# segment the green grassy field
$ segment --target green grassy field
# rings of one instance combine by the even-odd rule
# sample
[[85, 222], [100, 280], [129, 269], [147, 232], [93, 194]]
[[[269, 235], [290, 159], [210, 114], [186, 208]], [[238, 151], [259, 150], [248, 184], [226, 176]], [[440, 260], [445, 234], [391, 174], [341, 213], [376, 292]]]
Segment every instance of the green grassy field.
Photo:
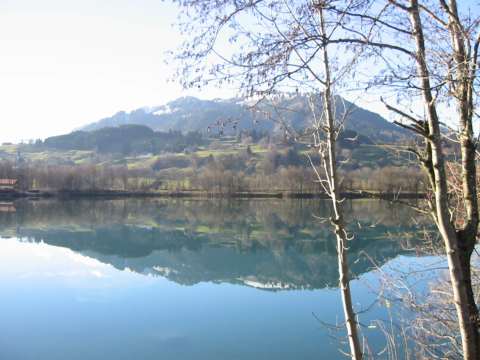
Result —
[[[155, 164], [163, 159], [167, 159], [174, 163], [176, 158], [183, 161], [192, 157], [200, 159], [205, 159], [211, 156], [217, 159], [224, 157], [244, 154], [249, 146], [253, 156], [251, 160], [252, 164], [258, 162], [270, 151], [267, 146], [256, 144], [249, 145], [238, 142], [233, 138], [216, 139], [206, 146], [202, 146], [190, 153], [170, 153], [147, 155], [128, 156], [124, 157], [118, 154], [99, 154], [93, 151], [72, 150], [68, 151], [50, 150], [35, 151], [34, 147], [26, 145], [0, 145], [0, 159], [13, 161], [17, 160], [17, 152], [27, 162], [32, 162], [38, 164], [61, 165], [85, 165], [114, 166], [126, 166], [130, 169], [154, 169]], [[361, 145], [347, 152], [351, 159], [347, 166], [352, 166], [356, 168], [376, 168], [386, 166], [399, 166], [405, 164], [406, 155], [399, 155], [385, 146], [379, 145]], [[185, 165], [179, 168], [169, 167], [171, 175], [175, 170], [177, 173], [173, 181], [177, 181], [184, 171]], [[280, 145], [277, 149], [277, 153], [284, 154], [288, 149]], [[297, 147], [299, 155], [306, 155], [308, 149]]]

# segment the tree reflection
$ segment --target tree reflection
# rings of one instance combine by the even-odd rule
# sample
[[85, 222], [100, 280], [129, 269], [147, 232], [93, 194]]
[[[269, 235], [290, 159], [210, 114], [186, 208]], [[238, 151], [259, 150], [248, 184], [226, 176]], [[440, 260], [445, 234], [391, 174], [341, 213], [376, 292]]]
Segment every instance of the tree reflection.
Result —
[[[55, 246], [61, 246], [102, 261], [122, 270], [128, 268], [136, 272], [162, 276], [181, 284], [194, 284], [205, 281], [234, 283], [269, 289], [314, 289], [337, 286], [338, 273], [334, 238], [329, 225], [311, 221], [311, 213], [322, 217], [329, 213], [328, 202], [308, 200], [245, 200], [230, 201], [129, 199], [105, 201], [24, 201], [16, 204], [16, 213], [0, 213], [0, 233], [4, 236], [16, 236], [24, 241], [43, 242]], [[372, 200], [350, 201], [345, 207], [347, 217], [357, 219], [355, 225], [356, 241], [352, 242], [349, 254], [352, 272], [357, 276], [371, 270], [371, 261], [360, 254], [365, 251], [380, 265], [399, 254], [408, 252], [406, 244], [412, 238], [404, 235], [416, 231], [410, 219], [417, 215], [408, 208]]]

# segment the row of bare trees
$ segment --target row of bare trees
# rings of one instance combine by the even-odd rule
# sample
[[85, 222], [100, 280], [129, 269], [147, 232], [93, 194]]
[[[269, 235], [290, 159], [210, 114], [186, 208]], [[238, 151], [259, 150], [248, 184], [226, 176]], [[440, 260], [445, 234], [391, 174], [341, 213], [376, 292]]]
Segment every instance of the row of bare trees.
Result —
[[19, 185], [22, 190], [32, 190], [36, 189], [45, 190], [103, 190], [107, 189], [128, 190], [149, 190], [152, 184], [156, 182], [157, 178], [153, 171], [147, 168], [135, 169], [129, 169], [125, 166], [91, 165], [48, 165], [30, 164], [19, 167], [15, 167], [12, 162], [2, 161], [0, 164], [0, 178], [15, 178], [19, 180]]
[[[341, 200], [338, 193], [338, 162], [335, 157], [336, 139], [345, 121], [355, 121], [347, 109], [337, 114], [334, 94], [359, 93], [359, 88], [371, 92], [367, 96], [381, 98], [387, 108], [397, 119], [397, 124], [411, 131], [414, 145], [404, 150], [413, 154], [425, 171], [432, 194], [424, 211], [430, 215], [443, 239], [464, 359], [480, 359], [480, 323], [478, 307], [473, 294], [471, 275], [471, 256], [475, 246], [479, 223], [476, 160], [477, 141], [472, 123], [478, 116], [478, 53], [480, 41], [480, 14], [478, 6], [470, 2], [459, 3], [455, 0], [233, 0], [214, 1], [206, 0], [178, 0], [186, 20], [181, 26], [188, 38], [176, 57], [181, 63], [179, 76], [185, 86], [204, 86], [211, 82], [238, 87], [241, 93], [259, 102], [264, 98], [274, 100], [279, 91], [287, 89], [318, 94], [313, 99], [311, 127], [303, 132], [296, 131], [280, 117], [272, 116], [284, 129], [286, 136], [301, 142], [308, 141], [323, 160], [321, 166], [312, 163], [317, 172], [317, 180], [331, 197], [333, 208], [331, 219], [337, 239], [339, 263], [339, 285], [342, 292], [350, 355], [355, 360], [363, 357], [348, 282], [348, 264], [345, 257], [347, 234], [344, 228]], [[453, 185], [449, 180], [444, 150], [446, 141], [457, 142], [459, 149], [459, 183]]]
[[[212, 193], [257, 192], [289, 192], [301, 194], [325, 192], [323, 188], [318, 182], [316, 173], [312, 168], [304, 166], [292, 166], [280, 167], [273, 172], [267, 174], [260, 172], [249, 173], [243, 170], [236, 171], [226, 168], [220, 164], [211, 164], [196, 171], [192, 169], [184, 169], [180, 171], [172, 169], [162, 171], [156, 176], [169, 180], [165, 182], [162, 188], [166, 190], [181, 190], [188, 191], [197, 190]], [[365, 167], [360, 169], [347, 171], [339, 170], [339, 185], [340, 192], [352, 192], [365, 191], [374, 193], [391, 194], [405, 193], [423, 195], [426, 189], [424, 178], [417, 168], [391, 167], [374, 169]]]
[[[203, 192], [229, 194], [237, 192], [259, 192], [278, 191], [302, 194], [324, 191], [316, 180], [316, 175], [313, 169], [303, 166], [281, 166], [271, 172], [260, 172], [247, 173], [244, 169], [236, 170], [225, 166], [223, 162], [215, 159], [203, 167], [171, 168], [154, 171], [149, 166], [129, 169], [125, 166], [103, 165], [43, 165], [34, 163], [15, 168], [13, 163], [6, 161], [0, 162], [0, 178], [19, 178], [21, 190], [134, 190], [153, 191], [157, 190], [180, 191], [189, 191], [198, 190]], [[363, 168], [355, 170], [341, 171], [339, 187], [341, 191], [366, 191], [388, 193], [406, 192], [420, 194], [424, 192], [424, 178], [413, 168], [406, 169], [392, 166], [377, 169]]]

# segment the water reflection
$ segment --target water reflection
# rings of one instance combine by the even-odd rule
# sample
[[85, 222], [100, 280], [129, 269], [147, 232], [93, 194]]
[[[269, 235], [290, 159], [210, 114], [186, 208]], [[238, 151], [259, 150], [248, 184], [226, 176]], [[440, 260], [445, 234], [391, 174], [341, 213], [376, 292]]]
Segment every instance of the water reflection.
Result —
[[[337, 286], [337, 272], [335, 244], [329, 223], [321, 223], [318, 219], [329, 215], [328, 202], [309, 200], [244, 200], [232, 201], [174, 200], [144, 200], [129, 199], [105, 201], [23, 201], [16, 203], [16, 212], [0, 212], [0, 235], [15, 236], [27, 242], [43, 242], [50, 245], [67, 248], [121, 270], [129, 269], [137, 273], [161, 276], [180, 284], [191, 285], [202, 282], [231, 283], [271, 290], [290, 289], [318, 289]], [[364, 200], [347, 203], [347, 214], [356, 235], [350, 246], [351, 269], [357, 276], [370, 270], [372, 261], [361, 255], [366, 252], [380, 265], [400, 254], [407, 252], [417, 227], [413, 226], [412, 218], [418, 215], [405, 207], [393, 206], [385, 202]]]
[[[332, 324], [342, 318], [341, 300], [337, 289], [336, 253], [330, 226], [317, 219], [328, 215], [328, 202], [316, 201], [251, 200], [239, 201], [129, 200], [105, 201], [22, 201], [15, 204], [16, 211], [0, 211], [0, 267], [1, 298], [0, 305], [0, 359], [17, 360], [85, 360], [173, 359], [178, 360], [273, 359], [344, 359], [339, 350], [343, 345], [333, 340], [316, 319]], [[361, 254], [365, 251], [381, 265], [393, 258], [385, 268], [392, 265], [405, 270], [420, 260], [414, 257], [401, 256], [416, 238], [412, 218], [418, 215], [408, 209], [376, 201], [354, 201], [347, 204], [349, 223], [355, 228], [356, 238], [350, 243], [350, 259], [356, 278], [351, 285], [356, 309], [362, 309], [375, 302], [376, 273], [369, 271], [372, 263]], [[386, 316], [384, 307], [376, 306], [359, 315], [363, 325]], [[385, 339], [379, 330], [365, 328], [372, 349], [383, 349]]]

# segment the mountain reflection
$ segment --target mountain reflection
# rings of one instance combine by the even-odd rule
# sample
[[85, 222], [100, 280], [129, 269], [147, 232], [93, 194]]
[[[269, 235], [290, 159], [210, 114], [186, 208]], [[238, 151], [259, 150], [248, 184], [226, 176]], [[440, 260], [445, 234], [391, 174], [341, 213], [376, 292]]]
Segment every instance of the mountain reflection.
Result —
[[[314, 289], [337, 286], [337, 268], [335, 244], [328, 221], [323, 223], [317, 218], [329, 216], [328, 202], [316, 200], [238, 200], [234, 201], [212, 200], [164, 200], [128, 199], [124, 200], [36, 201], [23, 201], [16, 203], [16, 213], [0, 213], [0, 235], [15, 236], [25, 241], [46, 243], [53, 246], [65, 247], [123, 270], [127, 268], [139, 273], [162, 276], [181, 284], [190, 285], [205, 281], [239, 284], [267, 289]], [[357, 275], [370, 271], [371, 261], [361, 254], [366, 253], [380, 265], [406, 251], [415, 237], [412, 218], [418, 215], [407, 208], [373, 200], [359, 200], [347, 202], [347, 216], [356, 235], [350, 244], [350, 256], [352, 272]]]

